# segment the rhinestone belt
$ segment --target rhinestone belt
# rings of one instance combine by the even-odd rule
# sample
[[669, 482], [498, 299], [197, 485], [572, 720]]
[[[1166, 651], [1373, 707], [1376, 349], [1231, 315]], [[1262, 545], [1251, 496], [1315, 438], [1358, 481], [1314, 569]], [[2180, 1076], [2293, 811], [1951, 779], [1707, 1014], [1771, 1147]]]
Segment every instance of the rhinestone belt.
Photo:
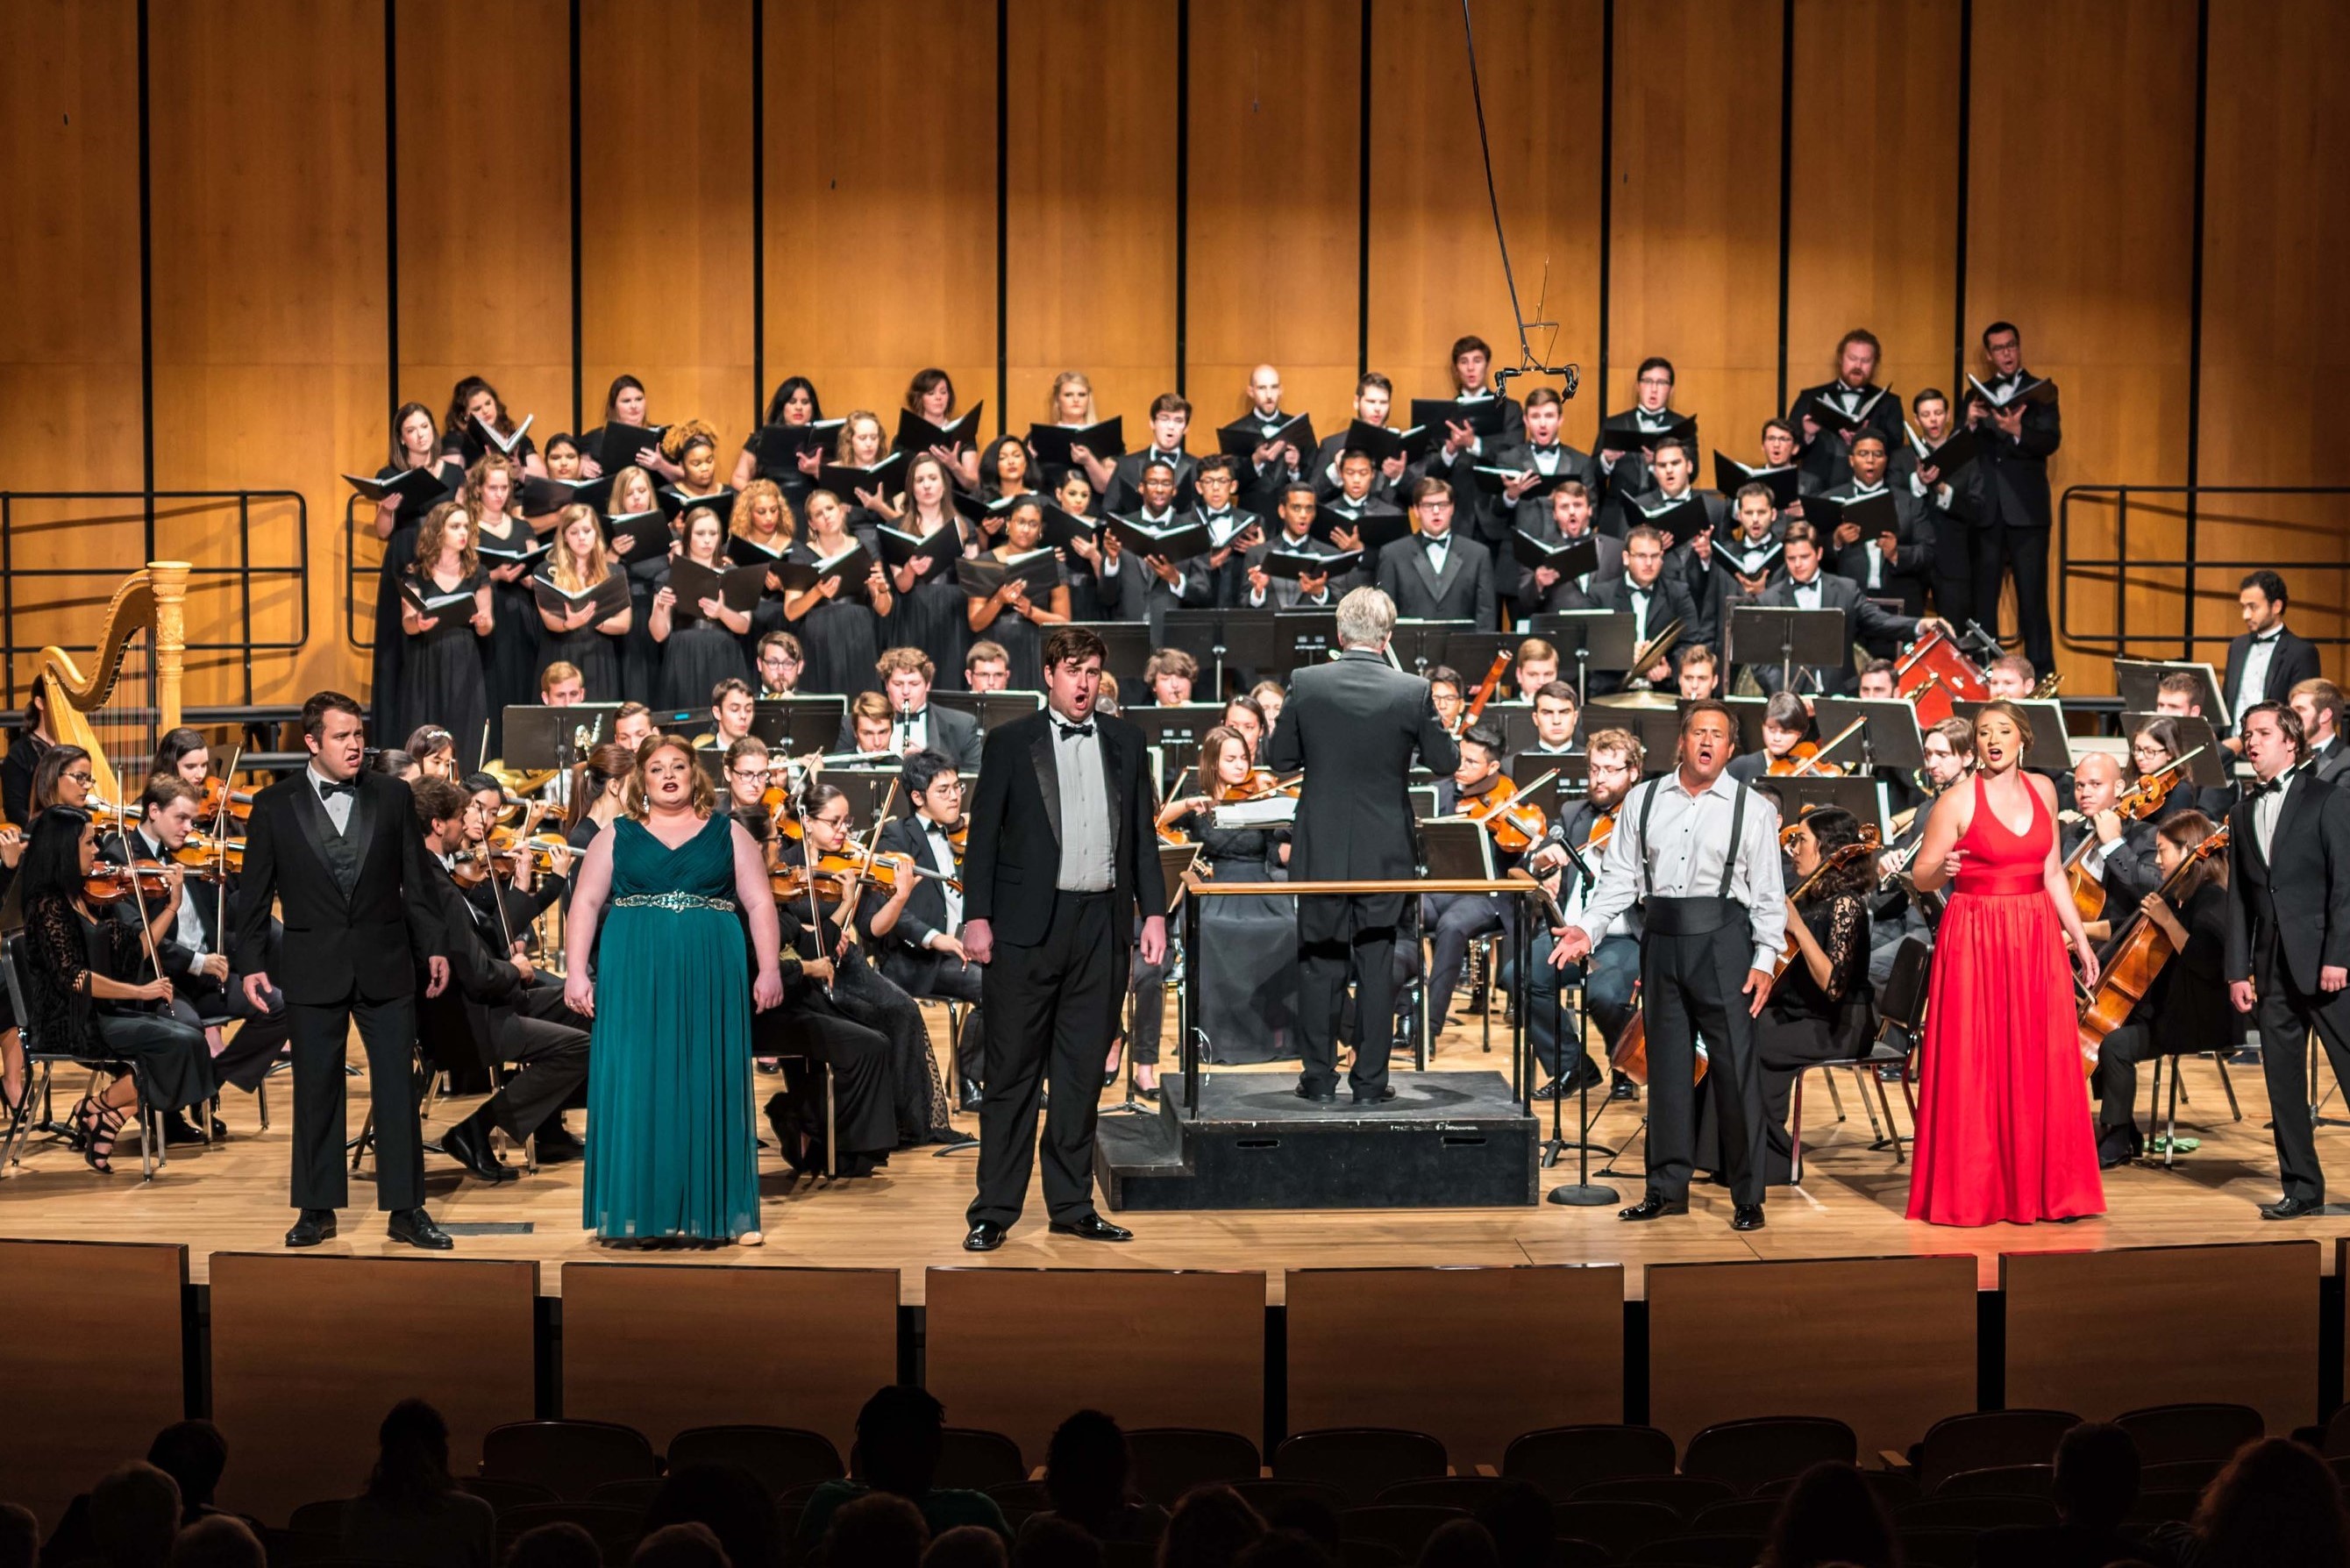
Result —
[[737, 905], [731, 899], [707, 898], [682, 892], [671, 892], [656, 895], [629, 895], [614, 899], [615, 908], [656, 908], [676, 912], [697, 910], [712, 910], [731, 914], [736, 911]]

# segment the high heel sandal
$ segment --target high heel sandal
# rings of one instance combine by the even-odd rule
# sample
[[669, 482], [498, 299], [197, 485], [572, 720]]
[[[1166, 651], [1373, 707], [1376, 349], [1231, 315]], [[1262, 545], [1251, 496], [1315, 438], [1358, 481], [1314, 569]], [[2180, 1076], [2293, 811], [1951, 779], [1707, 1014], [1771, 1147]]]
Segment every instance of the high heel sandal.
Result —
[[112, 1174], [110, 1157], [120, 1131], [128, 1120], [124, 1112], [87, 1096], [76, 1109], [74, 1121], [84, 1137], [81, 1152], [90, 1168], [100, 1174]]

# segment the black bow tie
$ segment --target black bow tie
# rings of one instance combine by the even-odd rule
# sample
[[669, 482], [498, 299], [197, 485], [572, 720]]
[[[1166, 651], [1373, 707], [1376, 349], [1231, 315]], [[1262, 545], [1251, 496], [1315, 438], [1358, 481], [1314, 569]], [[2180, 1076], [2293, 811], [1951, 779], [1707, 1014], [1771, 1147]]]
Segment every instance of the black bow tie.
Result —
[[898, 716], [899, 722], [909, 725], [924, 722], [928, 711], [926, 708], [903, 711]]
[[338, 782], [328, 780], [320, 780], [317, 784], [318, 794], [322, 802], [328, 800], [338, 794], [356, 796], [358, 787], [355, 782]]
[[1089, 738], [1095, 733], [1095, 725], [1090, 722], [1075, 724], [1066, 723], [1055, 720], [1055, 724], [1062, 739], [1068, 740]]
[[2265, 784], [2255, 784], [2247, 790], [2247, 798], [2257, 799], [2264, 795], [2282, 793], [2288, 785], [2291, 776], [2289, 773]]
[[2257, 634], [2251, 639], [2254, 646], [2272, 644], [2282, 636], [2282, 628], [2265, 634]]

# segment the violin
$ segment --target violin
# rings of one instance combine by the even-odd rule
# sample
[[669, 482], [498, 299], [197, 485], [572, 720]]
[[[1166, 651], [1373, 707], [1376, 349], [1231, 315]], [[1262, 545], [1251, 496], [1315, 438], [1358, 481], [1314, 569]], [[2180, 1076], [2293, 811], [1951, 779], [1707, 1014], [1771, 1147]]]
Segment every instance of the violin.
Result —
[[1296, 798], [1302, 787], [1302, 773], [1282, 780], [1267, 769], [1255, 768], [1249, 780], [1224, 786], [1216, 797], [1218, 804], [1228, 805], [1243, 804], [1281, 795]]
[[1487, 792], [1461, 805], [1461, 815], [1486, 826], [1492, 835], [1496, 847], [1511, 853], [1523, 852], [1541, 837], [1547, 826], [1545, 814], [1530, 801], [1515, 801], [1516, 796], [1533, 793], [1555, 775], [1548, 772], [1523, 787], [1504, 775], [1497, 775]]
[[778, 902], [804, 900], [812, 896], [837, 904], [847, 897], [850, 882], [847, 875], [827, 875], [820, 869], [815, 877], [812, 889], [809, 871], [805, 864], [793, 864], [777, 868], [770, 872], [771, 891]]
[[[1788, 896], [1792, 902], [1799, 902], [1832, 869], [1873, 858], [1882, 847], [1879, 833], [1872, 823], [1862, 826], [1860, 840], [1828, 852], [1810, 876], [1806, 877]], [[1773, 988], [1800, 953], [1800, 947], [1792, 939], [1778, 956], [1772, 973], [1771, 984]]]
[[183, 845], [170, 855], [173, 863], [203, 872], [217, 872], [224, 865], [230, 873], [240, 873], [246, 842], [243, 837], [221, 839], [198, 832], [191, 832]]
[[962, 888], [960, 879], [912, 863], [910, 857], [898, 854], [859, 850], [824, 855], [817, 861], [818, 877], [836, 875], [862, 878], [875, 885], [894, 889], [899, 871], [908, 871], [919, 878], [941, 882], [960, 893]]
[[[2105, 1037], [2126, 1023], [2175, 951], [2168, 932], [2140, 909], [2136, 911], [2113, 946], [2110, 961], [2103, 967], [2096, 989], [2085, 1000], [2079, 1015], [2077, 1038], [2086, 1070], [2093, 1070]], [[2158, 894], [2176, 909], [2178, 902], [2175, 895], [2196, 865], [2227, 848], [2230, 830], [2225, 821], [2182, 857], [2179, 866], [2160, 884]]]
[[1583, 847], [1586, 855], [1604, 850], [1611, 838], [1616, 823], [1616, 813], [1612, 810], [1599, 813], [1595, 818]]
[[1450, 727], [1450, 732], [1457, 738], [1476, 722], [1497, 689], [1511, 662], [1513, 655], [1504, 650], [1497, 651], [1486, 674], [1475, 688], [1470, 700]]
[[1781, 757], [1772, 759], [1766, 769], [1767, 776], [1842, 777], [1848, 770], [1840, 764], [1825, 759], [1828, 753], [1866, 722], [1863, 719], [1856, 721], [1825, 742], [1800, 742]]
[[83, 896], [91, 902], [112, 903], [131, 897], [134, 891], [142, 898], [161, 896], [168, 890], [172, 867], [150, 863], [131, 866], [99, 861], [84, 875]]
[[203, 797], [197, 813], [198, 818], [218, 820], [224, 814], [233, 820], [243, 821], [248, 817], [253, 798], [251, 793], [227, 790], [226, 781], [216, 776], [208, 776], [205, 782]]

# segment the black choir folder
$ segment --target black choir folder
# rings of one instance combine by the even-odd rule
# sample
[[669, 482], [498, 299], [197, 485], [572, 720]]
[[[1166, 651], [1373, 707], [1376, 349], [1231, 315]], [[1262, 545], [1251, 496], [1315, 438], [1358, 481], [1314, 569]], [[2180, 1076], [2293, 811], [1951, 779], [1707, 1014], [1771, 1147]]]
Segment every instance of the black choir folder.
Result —
[[1629, 412], [1607, 418], [1602, 423], [1598, 444], [1599, 451], [1652, 451], [1656, 445], [1669, 439], [1683, 442], [1694, 449], [1699, 425], [1694, 418], [1668, 413], [1664, 423], [1654, 429], [1641, 428], [1638, 413]]
[[1330, 556], [1316, 556], [1276, 547], [1267, 551], [1260, 565], [1269, 577], [1295, 581], [1305, 576], [1343, 576], [1357, 569], [1362, 562], [1361, 552], [1345, 551]]
[[1118, 538], [1121, 548], [1143, 558], [1157, 556], [1177, 563], [1208, 553], [1212, 547], [1211, 530], [1200, 522], [1175, 522], [1163, 525], [1148, 524], [1138, 518], [1111, 516], [1106, 525]]
[[1513, 530], [1510, 541], [1515, 559], [1530, 568], [1548, 567], [1565, 577], [1577, 577], [1597, 571], [1598, 555], [1596, 537], [1587, 535], [1577, 541], [1554, 544], [1540, 539], [1522, 529]]
[[1889, 492], [1880, 491], [1868, 495], [1838, 500], [1822, 494], [1805, 497], [1806, 517], [1825, 535], [1847, 521], [1859, 526], [1864, 540], [1874, 541], [1880, 534], [1898, 531], [1899, 519], [1897, 506]]
[[1505, 429], [1504, 401], [1498, 398], [1488, 397], [1463, 401], [1456, 399], [1412, 399], [1409, 414], [1415, 427], [1437, 432], [1452, 424], [1467, 425], [1479, 437], [1499, 437]]
[[1359, 450], [1371, 457], [1376, 464], [1398, 457], [1415, 462], [1425, 456], [1433, 438], [1426, 426], [1416, 426], [1402, 430], [1368, 423], [1358, 419], [1350, 422], [1344, 450]]
[[474, 601], [474, 589], [468, 587], [453, 592], [441, 592], [437, 590], [428, 594], [417, 577], [411, 575], [401, 577], [400, 590], [403, 599], [422, 617], [438, 617], [452, 607], [462, 603], [469, 605]]
[[588, 588], [575, 593], [558, 587], [547, 575], [534, 576], [529, 581], [537, 607], [549, 614], [562, 618], [581, 606], [592, 606], [595, 613], [590, 624], [598, 624], [627, 609], [631, 603], [627, 580], [619, 572], [608, 572], [604, 577]]
[[1840, 432], [1849, 430], [1856, 432], [1867, 427], [1867, 417], [1880, 402], [1889, 395], [1887, 389], [1880, 389], [1863, 400], [1856, 411], [1847, 414], [1838, 404], [1816, 395], [1808, 400], [1804, 411], [1824, 431]]
[[969, 597], [979, 598], [990, 597], [1007, 581], [1017, 580], [1024, 584], [1031, 598], [1048, 594], [1061, 583], [1061, 571], [1056, 552], [1048, 546], [1001, 558], [989, 556], [953, 558], [959, 584]]
[[468, 466], [489, 452], [494, 450], [511, 458], [522, 442], [536, 416], [525, 416], [510, 434], [500, 431], [476, 416], [470, 418], [461, 431], [461, 440]]
[[438, 465], [427, 468], [409, 469], [390, 479], [380, 480], [348, 473], [341, 475], [365, 499], [379, 504], [389, 498], [398, 498], [404, 512], [411, 504], [430, 505], [452, 490]]
[[1929, 448], [1921, 435], [1913, 429], [1908, 429], [1919, 468], [1933, 467], [1945, 481], [1973, 461], [1980, 452], [1981, 440], [1972, 429], [1963, 427], [1956, 430], [1938, 446]]
[[703, 599], [718, 599], [736, 613], [748, 613], [754, 607], [763, 590], [768, 567], [755, 564], [718, 570], [681, 556], [671, 562], [669, 584], [681, 604], [698, 612]]
[[846, 504], [857, 504], [859, 491], [880, 493], [885, 498], [894, 489], [902, 489], [909, 455], [900, 451], [868, 467], [827, 462], [819, 470], [818, 483]]
[[933, 580], [953, 568], [953, 564], [962, 558], [961, 529], [951, 520], [922, 537], [886, 525], [877, 528], [877, 539], [884, 561], [892, 568], [907, 566], [914, 559], [927, 557], [930, 563], [921, 581]]
[[983, 401], [945, 425], [939, 425], [910, 410], [900, 410], [892, 450], [907, 453], [926, 452], [935, 446], [952, 450], [974, 441], [983, 406]]
[[838, 577], [848, 583], [861, 582], [870, 574], [874, 560], [860, 542], [851, 541], [846, 547], [830, 556], [820, 558], [813, 563], [786, 561], [774, 570], [789, 592], [799, 593], [818, 586], [829, 578]]
[[1377, 551], [1409, 536], [1413, 531], [1409, 516], [1402, 510], [1372, 508], [1352, 516], [1326, 504], [1318, 509], [1310, 529], [1312, 535], [1336, 546], [1335, 532], [1342, 529], [1358, 535], [1363, 550]]
[[639, 513], [615, 514], [608, 518], [608, 545], [623, 564], [633, 564], [656, 557], [668, 550], [673, 536], [667, 516], [658, 509]]
[[1728, 457], [1717, 449], [1713, 452], [1716, 491], [1731, 497], [1747, 483], [1761, 483], [1771, 491], [1774, 508], [1783, 510], [1798, 498], [1800, 470], [1794, 465], [1752, 467]]
[[1268, 433], [1266, 421], [1252, 415], [1221, 428], [1218, 433], [1220, 450], [1224, 455], [1252, 462], [1259, 446], [1283, 442], [1296, 448], [1302, 462], [1309, 461], [1318, 446], [1309, 415], [1295, 415], [1275, 423]]
[[725, 485], [708, 496], [690, 496], [675, 486], [665, 486], [656, 492], [656, 501], [664, 514], [675, 518], [692, 511], [707, 509], [714, 512], [722, 523], [731, 522], [732, 509], [738, 493]]
[[649, 449], [658, 452], [662, 437], [670, 427], [651, 424], [631, 425], [618, 421], [608, 421], [594, 439], [594, 455], [605, 476], [615, 476], [622, 468], [639, 465], [638, 453]]
[[1980, 400], [1997, 410], [2003, 410], [2014, 403], [2043, 404], [2055, 401], [2059, 393], [2054, 382], [2047, 379], [2027, 376], [2003, 396], [1995, 393], [1978, 378], [1970, 374], [1967, 379], [1970, 389], [1970, 400]]
[[1124, 454], [1126, 448], [1122, 434], [1122, 415], [1090, 425], [1076, 427], [1034, 423], [1028, 429], [1028, 446], [1039, 462], [1065, 468], [1074, 464], [1073, 446], [1084, 445], [1097, 460], [1107, 461]]
[[1480, 464], [1473, 471], [1476, 483], [1481, 491], [1495, 495], [1505, 494], [1508, 483], [1531, 471], [1535, 476], [1535, 482], [1522, 492], [1519, 497], [1521, 501], [1538, 500], [1547, 497], [1564, 482], [1579, 477], [1568, 470], [1546, 475], [1534, 471], [1514, 469]]
[[835, 451], [838, 435], [845, 420], [818, 421], [804, 425], [770, 424], [763, 426], [754, 440], [754, 452], [762, 473], [767, 477], [805, 478], [796, 462], [802, 453], [814, 452], [820, 455]]

